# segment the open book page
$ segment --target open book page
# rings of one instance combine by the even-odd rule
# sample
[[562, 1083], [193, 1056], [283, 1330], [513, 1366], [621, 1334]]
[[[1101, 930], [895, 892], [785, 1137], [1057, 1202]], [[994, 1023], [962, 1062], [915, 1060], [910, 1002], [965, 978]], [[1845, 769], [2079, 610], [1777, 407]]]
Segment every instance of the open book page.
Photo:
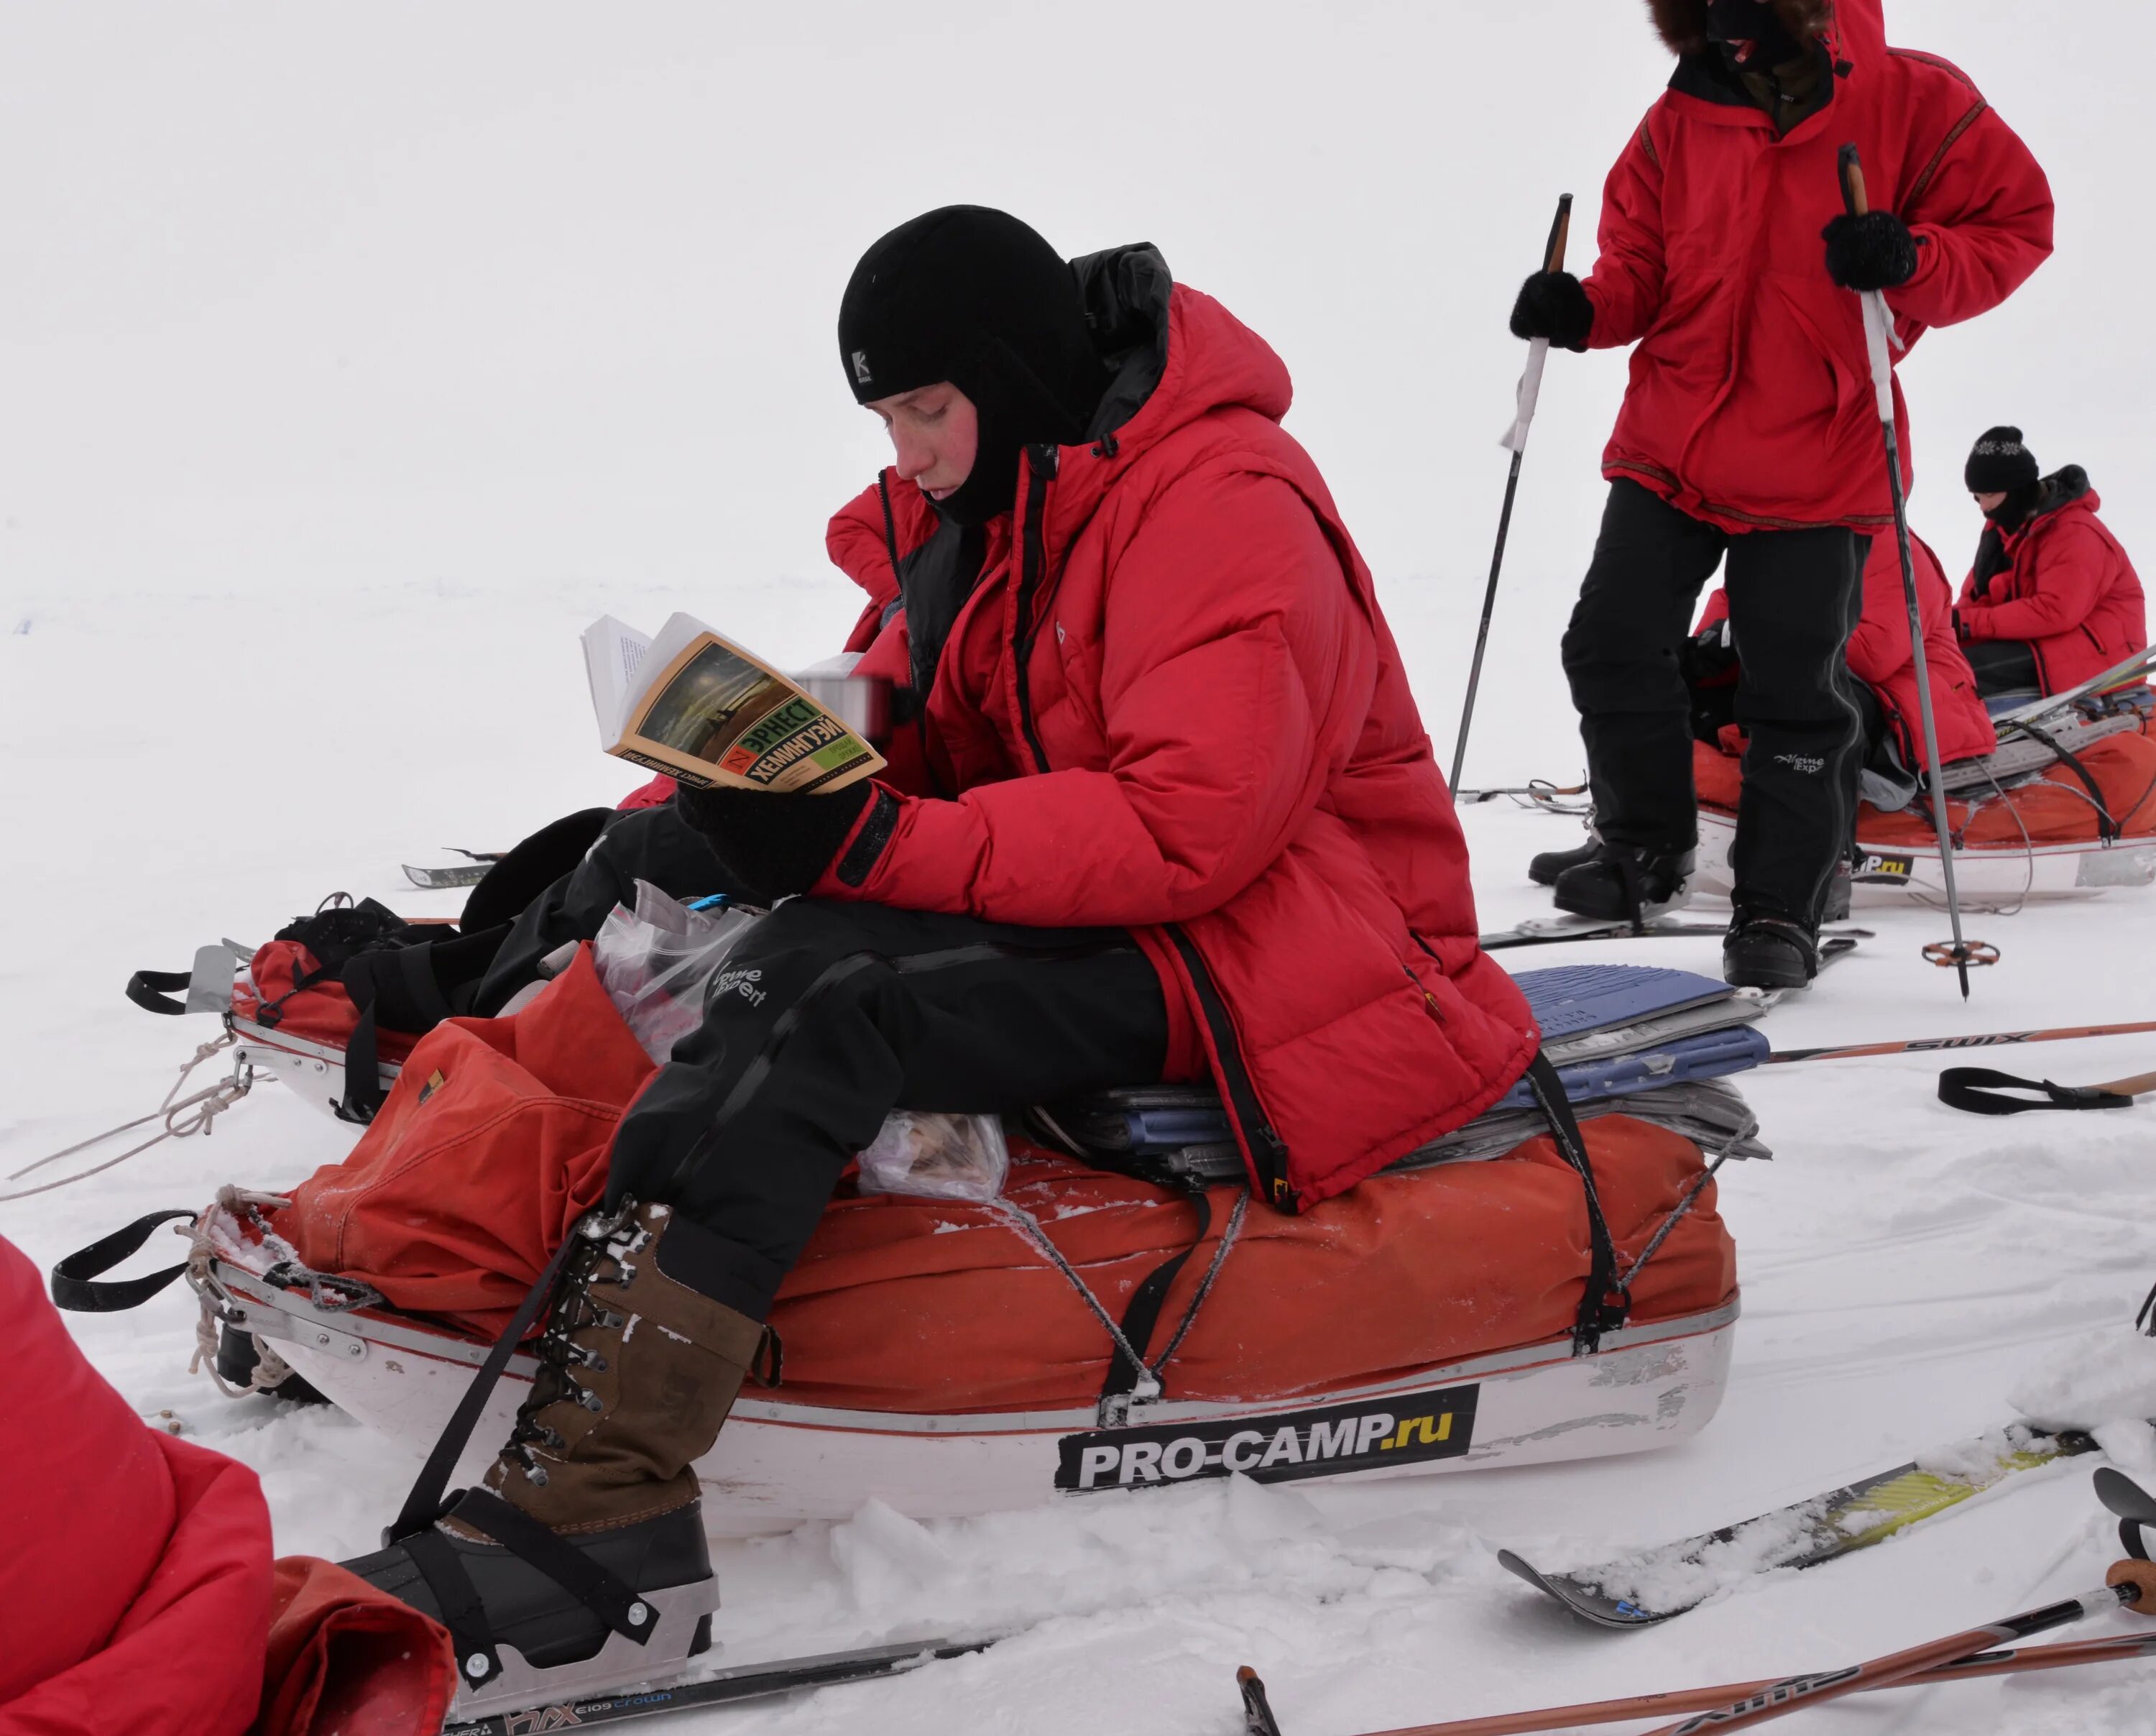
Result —
[[598, 723], [603, 748], [610, 751], [619, 738], [629, 696], [639, 689], [638, 676], [651, 646], [650, 639], [611, 616], [603, 617], [585, 631], [582, 639], [595, 717]]
[[784, 794], [836, 788], [881, 770], [885, 762], [866, 740], [786, 676], [688, 615], [672, 616], [645, 650], [607, 751], [696, 785], [765, 788]]

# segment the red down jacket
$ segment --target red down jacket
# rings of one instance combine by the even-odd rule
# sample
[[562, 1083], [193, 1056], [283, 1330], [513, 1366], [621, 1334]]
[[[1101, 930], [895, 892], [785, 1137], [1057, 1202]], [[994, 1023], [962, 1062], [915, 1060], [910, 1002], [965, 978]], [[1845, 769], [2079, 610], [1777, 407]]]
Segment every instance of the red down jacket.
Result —
[[[1210, 1063], [1260, 1195], [1286, 1210], [1331, 1195], [1488, 1107], [1526, 1068], [1539, 1038], [1522, 995], [1478, 944], [1465, 842], [1368, 574], [1312, 460], [1279, 425], [1292, 394], [1276, 353], [1209, 296], [1172, 281], [1158, 252], [1136, 246], [1078, 262], [1091, 312], [1127, 359], [1110, 395], [1136, 407], [1099, 444], [1036, 449], [1022, 467], [1014, 512], [946, 641], [927, 707], [926, 751], [953, 800], [904, 796], [889, 846], [858, 889], [828, 873], [815, 892], [1024, 924], [1130, 927], [1161, 973], [1170, 1008]], [[892, 565], [935, 527], [926, 501], [888, 472], [898, 550], [888, 547], [876, 489], [839, 513], [829, 537], [834, 559], [885, 603], [893, 596]]]
[[2101, 501], [2080, 466], [2068, 466], [2046, 480], [2042, 503], [2016, 534], [2006, 537], [1989, 525], [1980, 542], [1976, 563], [1965, 581], [1957, 613], [1964, 631], [1971, 640], [2023, 640], [2031, 645], [2044, 694], [2057, 692], [2096, 676], [2148, 646], [2144, 596], [2137, 573], [2120, 542], [2097, 516]]
[[255, 1475], [234, 1461], [151, 1430], [82, 1356], [44, 1295], [38, 1269], [14, 1246], [0, 1238], [0, 1317], [9, 1323], [8, 1384], [34, 1401], [0, 1437], [0, 1732], [8, 1736], [237, 1736], [253, 1722], [262, 1691], [271, 1603], [270, 1524]]
[[[1917, 772], [1928, 768], [1897, 539], [1891, 533], [1874, 537], [1864, 576], [1861, 614], [1847, 646], [1846, 659], [1851, 672], [1872, 689], [1886, 713], [1902, 764]], [[1934, 719], [1943, 763], [1989, 754], [1997, 749], [1996, 733], [1953, 629], [1951, 588], [1937, 556], [1921, 539], [1912, 537]], [[1696, 632], [1727, 617], [1727, 594], [1718, 588], [1708, 598]]]
[[[1842, 523], [1868, 531], [1890, 524], [1891, 505], [1857, 298], [1825, 275], [1821, 230], [1842, 208], [1835, 158], [1844, 143], [1859, 146], [1872, 208], [1900, 214], [1920, 242], [1916, 275], [1887, 295], [1901, 339], [1912, 346], [1927, 328], [1966, 321], [1999, 304], [2051, 252], [2053, 207], [2046, 180], [2025, 146], [1964, 75], [1941, 59], [1886, 46], [1880, 0], [1838, 0], [1826, 47], [1842, 67], [1826, 105], [1779, 138], [1764, 112], [1685, 61], [1617, 162], [1604, 187], [1598, 262], [1584, 285], [1594, 309], [1590, 347], [1637, 343], [1626, 398], [1603, 460], [1605, 475], [1631, 477], [1686, 513], [1732, 532]], [[1898, 384], [1895, 399], [1905, 469], [1911, 447]]]

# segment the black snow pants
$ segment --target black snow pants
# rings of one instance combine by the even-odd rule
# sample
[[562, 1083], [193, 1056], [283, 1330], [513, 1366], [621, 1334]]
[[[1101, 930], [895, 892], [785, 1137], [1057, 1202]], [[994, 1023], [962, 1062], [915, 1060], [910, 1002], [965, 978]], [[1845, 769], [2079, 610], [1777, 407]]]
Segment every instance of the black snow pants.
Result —
[[799, 898], [783, 902], [746, 935], [709, 989], [701, 1030], [682, 1041], [621, 1122], [612, 1145], [609, 1196], [668, 1203], [707, 1233], [685, 1245], [689, 1266], [675, 1275], [714, 1299], [759, 1321], [812, 1233], [842, 1171], [894, 1108], [1002, 1114], [1088, 1090], [1157, 1082], [1165, 1064], [1169, 1029], [1158, 975], [1124, 930], [1030, 928], [879, 906]]
[[2026, 641], [1993, 640], [1968, 642], [1963, 648], [1974, 675], [1979, 695], [1987, 699], [2010, 693], [2041, 693], [2042, 681], [2033, 650]]
[[1749, 733], [1732, 865], [1738, 917], [1777, 917], [1814, 927], [1854, 821], [1861, 747], [1859, 711], [1844, 653], [1859, 614], [1868, 540], [1840, 527], [1730, 534], [1680, 511], [1639, 484], [1621, 479], [1612, 483], [1592, 562], [1563, 642], [1563, 659], [1580, 721], [1599, 832], [1611, 843], [1671, 854], [1692, 850], [1698, 836], [1691, 770], [1691, 701], [1679, 660], [1701, 588], [1722, 560], [1732, 634], [1742, 666], [1733, 714]]

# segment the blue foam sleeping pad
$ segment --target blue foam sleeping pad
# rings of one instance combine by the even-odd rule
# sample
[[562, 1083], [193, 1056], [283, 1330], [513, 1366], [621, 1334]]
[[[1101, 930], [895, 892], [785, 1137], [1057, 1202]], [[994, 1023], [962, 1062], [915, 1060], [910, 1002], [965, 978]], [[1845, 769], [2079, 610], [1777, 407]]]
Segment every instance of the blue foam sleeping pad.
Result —
[[[1618, 964], [1560, 967], [1523, 973], [1517, 978], [1548, 1043], [1639, 1023], [1733, 998], [1734, 989], [1718, 979], [1671, 968]], [[1582, 1059], [1558, 1069], [1569, 1100], [1577, 1102], [1600, 1101], [1680, 1081], [1723, 1076], [1758, 1066], [1771, 1050], [1764, 1035], [1733, 1018], [1730, 1027], [1695, 1032], [1630, 1053]], [[1196, 1086], [1187, 1102], [1101, 1105], [1127, 1117], [1119, 1148], [1138, 1153], [1171, 1151], [1192, 1144], [1233, 1142], [1227, 1118], [1208, 1086]], [[1534, 1100], [1523, 1078], [1493, 1108], [1530, 1108]], [[1164, 1097], [1163, 1091], [1131, 1096]]]

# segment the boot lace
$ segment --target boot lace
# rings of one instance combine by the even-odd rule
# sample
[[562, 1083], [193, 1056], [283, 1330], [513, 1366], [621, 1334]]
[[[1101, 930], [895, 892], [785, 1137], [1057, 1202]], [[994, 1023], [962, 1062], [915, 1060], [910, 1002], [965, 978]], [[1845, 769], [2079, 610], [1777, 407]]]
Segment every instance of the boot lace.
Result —
[[627, 1202], [614, 1214], [589, 1213], [571, 1230], [578, 1242], [562, 1271], [545, 1329], [532, 1348], [540, 1365], [530, 1394], [521, 1406], [505, 1451], [534, 1486], [545, 1487], [548, 1473], [532, 1452], [534, 1446], [557, 1452], [567, 1450], [566, 1437], [542, 1420], [542, 1413], [557, 1404], [570, 1403], [597, 1414], [605, 1410], [604, 1400], [579, 1380], [577, 1370], [605, 1373], [609, 1366], [602, 1343], [592, 1341], [624, 1328], [631, 1316], [607, 1307], [593, 1292], [601, 1287], [625, 1291], [636, 1279], [635, 1257], [651, 1236], [636, 1220], [634, 1202]]

